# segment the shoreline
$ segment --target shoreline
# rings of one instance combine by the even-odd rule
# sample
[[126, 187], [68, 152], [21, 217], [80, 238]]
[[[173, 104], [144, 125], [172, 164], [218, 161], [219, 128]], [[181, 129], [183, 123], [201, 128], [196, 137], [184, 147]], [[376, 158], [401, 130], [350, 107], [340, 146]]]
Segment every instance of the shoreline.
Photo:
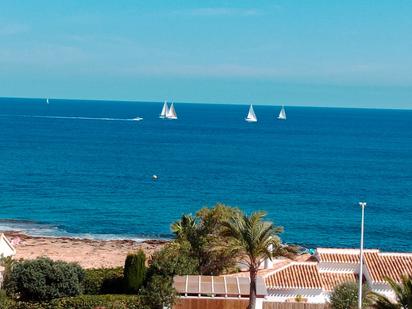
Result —
[[32, 236], [20, 231], [2, 231], [13, 244], [16, 250], [16, 255], [12, 258], [16, 260], [25, 259], [34, 259], [38, 257], [48, 257], [53, 260], [60, 260], [68, 262], [75, 262], [84, 268], [107, 268], [124, 266], [125, 259], [128, 253], [142, 249], [145, 253], [148, 261], [153, 253], [161, 249], [169, 240], [150, 239], [139, 241], [128, 239], [104, 240], [83, 238], [46, 236]]

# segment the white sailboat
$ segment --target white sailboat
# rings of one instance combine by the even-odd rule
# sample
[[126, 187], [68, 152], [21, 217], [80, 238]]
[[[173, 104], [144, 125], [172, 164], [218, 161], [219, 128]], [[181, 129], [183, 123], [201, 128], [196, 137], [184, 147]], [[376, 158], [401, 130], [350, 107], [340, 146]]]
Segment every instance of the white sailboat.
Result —
[[170, 107], [167, 112], [166, 117], [168, 119], [169, 119], [173, 120], [178, 119], [177, 116], [174, 106], [174, 104], [173, 102], [170, 106]]
[[284, 106], [282, 106], [282, 107], [279, 114], [277, 118], [280, 120], [286, 120], [287, 118], [286, 119], [286, 114]]
[[248, 122], [257, 122], [257, 118], [252, 105], [250, 105], [249, 111], [247, 117], [244, 119]]
[[167, 101], [165, 101], [161, 112], [159, 116], [159, 118], [162, 118], [163, 119], [167, 117], [167, 114], [169, 110], [167, 103]]
[[49, 98], [46, 99], [46, 104], [49, 104]]

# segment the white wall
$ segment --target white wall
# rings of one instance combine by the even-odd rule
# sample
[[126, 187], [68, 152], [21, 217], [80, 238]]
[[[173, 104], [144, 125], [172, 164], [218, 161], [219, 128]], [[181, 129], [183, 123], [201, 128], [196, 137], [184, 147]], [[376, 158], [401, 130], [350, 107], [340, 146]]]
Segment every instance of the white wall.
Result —
[[291, 299], [295, 299], [299, 294], [302, 298], [306, 298], [308, 303], [325, 303], [325, 296], [321, 289], [268, 289], [268, 296], [266, 297], [267, 301], [280, 302], [284, 302]]
[[15, 255], [15, 251], [14, 249], [3, 234], [0, 234], [0, 256], [6, 257]]
[[345, 263], [325, 262], [319, 262], [318, 265], [319, 271], [326, 272], [345, 272], [343, 273], [353, 272], [358, 273], [359, 271], [359, 267], [358, 263]]

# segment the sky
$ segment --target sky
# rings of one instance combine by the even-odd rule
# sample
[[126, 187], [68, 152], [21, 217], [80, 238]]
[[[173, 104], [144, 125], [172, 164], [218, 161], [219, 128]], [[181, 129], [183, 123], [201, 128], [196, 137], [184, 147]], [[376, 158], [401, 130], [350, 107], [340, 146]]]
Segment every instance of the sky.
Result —
[[412, 1], [406, 0], [322, 0], [281, 1], [273, 0], [245, 1], [133, 0], [110, 1], [102, 0], [45, 1], [41, 0], [26, 1], [0, 0], [0, 97], [36, 97], [152, 101], [172, 100], [182, 102], [323, 106], [389, 108], [412, 108]]

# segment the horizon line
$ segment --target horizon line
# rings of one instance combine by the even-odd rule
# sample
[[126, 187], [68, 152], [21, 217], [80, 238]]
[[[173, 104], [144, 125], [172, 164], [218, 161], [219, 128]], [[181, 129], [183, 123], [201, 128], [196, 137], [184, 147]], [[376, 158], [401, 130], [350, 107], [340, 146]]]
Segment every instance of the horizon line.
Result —
[[45, 99], [60, 101], [82, 101], [105, 102], [116, 102], [139, 103], [162, 104], [166, 101], [169, 103], [172, 102], [175, 104], [188, 104], [211, 105], [229, 105], [246, 106], [250, 105], [259, 106], [272, 106], [276, 107], [283, 106], [287, 107], [308, 108], [321, 108], [344, 109], [360, 109], [383, 110], [412, 110], [412, 107], [372, 107], [358, 106], [360, 107], [350, 106], [352, 107], [337, 105], [326, 106], [310, 105], [280, 104], [278, 105], [273, 104], [257, 103], [223, 102], [199, 102], [179, 101], [171, 100], [151, 101], [142, 100], [122, 99], [101, 99], [97, 98], [93, 99], [72, 98], [52, 97], [30, 97], [8, 96], [0, 96], [0, 101], [6, 99], [19, 100], [17, 99], [30, 100], [47, 100]]

